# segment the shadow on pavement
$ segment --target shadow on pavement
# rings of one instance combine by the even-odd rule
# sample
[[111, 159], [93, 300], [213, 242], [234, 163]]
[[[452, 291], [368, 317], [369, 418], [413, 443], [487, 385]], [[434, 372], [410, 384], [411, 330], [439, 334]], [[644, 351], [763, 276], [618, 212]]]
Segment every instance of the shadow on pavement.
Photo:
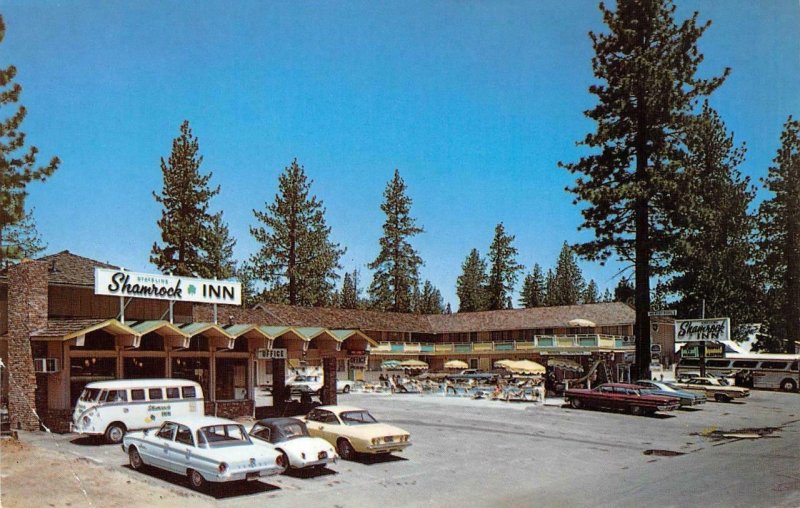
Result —
[[79, 446], [91, 446], [95, 447], [100, 446], [107, 444], [101, 436], [81, 436], [74, 439], [70, 440], [70, 443]]
[[360, 454], [352, 461], [366, 465], [370, 465], [381, 464], [399, 461], [406, 461], [410, 459], [399, 456], [391, 454], [378, 454], [374, 455], [364, 454]]
[[128, 465], [124, 465], [123, 467], [135, 473], [140, 473], [151, 478], [158, 479], [194, 492], [204, 494], [219, 500], [240, 496], [245, 496], [280, 490], [279, 487], [259, 481], [242, 481], [215, 483], [208, 483], [204, 489], [200, 490], [194, 490], [189, 486], [187, 477], [149, 466], [145, 466], [136, 472]]
[[287, 470], [284, 474], [291, 477], [296, 478], [315, 478], [325, 476], [338, 474], [339, 473], [328, 468], [322, 468], [320, 469], [291, 469]]

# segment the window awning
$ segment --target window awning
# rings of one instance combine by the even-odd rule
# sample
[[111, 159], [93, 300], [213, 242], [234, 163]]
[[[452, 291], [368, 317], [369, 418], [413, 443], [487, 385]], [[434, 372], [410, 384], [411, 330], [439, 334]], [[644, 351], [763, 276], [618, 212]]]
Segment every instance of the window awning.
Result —
[[151, 320], [149, 321], [142, 321], [131, 325], [131, 328], [141, 335], [145, 335], [149, 333], [154, 333], [161, 336], [165, 339], [165, 344], [175, 348], [185, 348], [189, 346], [190, 335], [174, 324], [164, 320]]
[[210, 345], [219, 349], [233, 349], [234, 345], [234, 337], [228, 333], [220, 326], [216, 324], [199, 322], [200, 323], [192, 323], [181, 326], [181, 330], [186, 333], [191, 337], [198, 335], [202, 335], [208, 338]]
[[33, 341], [67, 341], [76, 339], [81, 346], [86, 334], [96, 331], [101, 330], [115, 337], [119, 345], [130, 347], [138, 347], [141, 335], [129, 326], [115, 319], [50, 319], [45, 329], [32, 332], [29, 337]]
[[268, 334], [259, 326], [251, 324], [239, 324], [235, 325], [232, 325], [225, 327], [225, 331], [235, 339], [245, 338], [246, 339], [259, 339], [263, 340], [264, 347], [271, 348], [273, 339], [273, 337]]

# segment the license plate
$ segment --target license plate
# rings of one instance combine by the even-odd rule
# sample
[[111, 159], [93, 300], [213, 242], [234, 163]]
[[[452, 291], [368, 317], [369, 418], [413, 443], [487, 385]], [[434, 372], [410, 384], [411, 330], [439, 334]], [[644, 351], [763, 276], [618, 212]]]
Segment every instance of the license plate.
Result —
[[246, 478], [248, 481], [252, 480], [256, 480], [260, 478], [260, 472], [252, 472], [246, 474]]

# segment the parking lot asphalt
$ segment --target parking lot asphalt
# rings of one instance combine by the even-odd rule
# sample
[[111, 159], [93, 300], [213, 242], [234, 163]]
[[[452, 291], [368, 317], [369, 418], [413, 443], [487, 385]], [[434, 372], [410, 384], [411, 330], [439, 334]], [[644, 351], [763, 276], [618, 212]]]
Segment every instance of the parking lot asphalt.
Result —
[[144, 484], [167, 486], [179, 492], [171, 506], [209, 503], [227, 507], [252, 506], [264, 502], [276, 507], [312, 504], [316, 506], [672, 506], [800, 506], [800, 395], [755, 391], [745, 402], [707, 403], [699, 409], [687, 409], [646, 417], [610, 412], [563, 408], [559, 399], [548, 399], [547, 404], [513, 403], [425, 395], [351, 394], [339, 396], [340, 403], [368, 408], [380, 421], [395, 424], [411, 432], [413, 445], [401, 454], [342, 462], [313, 475], [291, 474], [233, 486], [225, 485], [208, 494], [193, 494], [180, 477], [153, 472], [146, 474], [130, 470], [120, 446], [100, 445], [75, 435], [22, 434], [25, 441], [83, 457], [105, 467], [123, 470]]

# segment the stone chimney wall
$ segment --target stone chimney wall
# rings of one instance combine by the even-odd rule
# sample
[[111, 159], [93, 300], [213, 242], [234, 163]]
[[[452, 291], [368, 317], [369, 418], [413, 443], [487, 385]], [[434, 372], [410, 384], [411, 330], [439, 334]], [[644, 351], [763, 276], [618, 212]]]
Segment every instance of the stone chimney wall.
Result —
[[36, 377], [34, 370], [30, 338], [32, 332], [46, 328], [48, 315], [48, 266], [46, 262], [26, 260], [17, 265], [10, 267], [8, 271], [9, 282], [8, 289], [8, 332], [9, 336], [8, 369], [10, 375], [9, 398], [9, 415], [11, 428], [32, 431], [39, 430], [39, 422], [34, 410], [36, 402]]

